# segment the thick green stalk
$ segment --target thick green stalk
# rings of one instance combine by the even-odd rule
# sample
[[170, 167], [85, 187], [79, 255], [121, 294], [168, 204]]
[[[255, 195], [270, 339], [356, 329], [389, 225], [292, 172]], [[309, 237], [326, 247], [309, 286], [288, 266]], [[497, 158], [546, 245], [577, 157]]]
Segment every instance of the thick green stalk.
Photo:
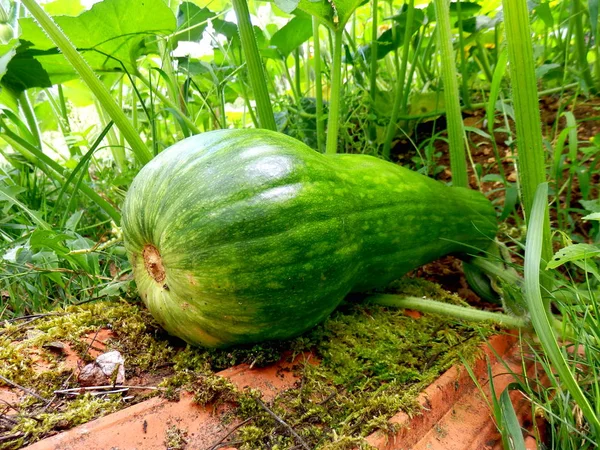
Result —
[[317, 139], [318, 149], [321, 153], [324, 149], [325, 133], [325, 125], [323, 113], [323, 99], [322, 82], [321, 59], [321, 52], [319, 30], [319, 23], [316, 17], [314, 15], [312, 18], [313, 33], [314, 49], [314, 57], [315, 87], [316, 109], [316, 119]]
[[410, 0], [408, 6], [406, 24], [403, 46], [401, 66], [397, 74], [395, 96], [391, 115], [386, 132], [386, 138], [384, 143], [383, 152], [384, 158], [389, 159], [391, 151], [391, 144], [396, 132], [396, 126], [399, 112], [404, 96], [406, 73], [410, 47], [410, 38], [412, 35], [412, 24], [414, 20], [414, 0]]
[[448, 0], [434, 0], [437, 22], [437, 41], [440, 49], [442, 76], [443, 82], [449, 142], [450, 160], [453, 186], [468, 187], [468, 177], [466, 161], [465, 136], [459, 98], [458, 76], [455, 63], [454, 52], [452, 46], [452, 36]]
[[340, 101], [342, 86], [341, 80], [342, 70], [341, 62], [342, 60], [342, 45], [343, 27], [335, 30], [333, 36], [333, 63], [331, 69], [330, 99], [328, 120], [327, 124], [326, 153], [331, 154], [337, 153], [338, 138], [339, 132]]
[[[537, 186], [544, 182], [546, 177], [544, 151], [542, 140], [540, 115], [532, 44], [528, 10], [526, 0], [503, 0], [503, 5], [510, 70], [512, 91], [512, 97], [514, 104], [515, 120], [518, 152], [519, 178], [525, 215], [528, 224]], [[550, 261], [552, 254], [552, 248], [549, 219], [546, 213], [543, 229], [544, 245], [542, 256], [546, 262]]]
[[99, 79], [88, 64], [79, 54], [76, 49], [66, 36], [35, 0], [22, 0], [22, 2], [54, 43], [93, 93], [124, 136], [138, 160], [144, 165], [152, 159], [151, 153], [118, 105], [109, 91]]
[[370, 96], [373, 103], [375, 102], [376, 91], [377, 73], [377, 69], [378, 61], [377, 57], [378, 47], [378, 0], [373, 0], [372, 7], [372, 30], [371, 53], [370, 81]]
[[276, 131], [276, 125], [266, 82], [266, 75], [264, 70], [256, 41], [248, 7], [246, 0], [232, 0], [233, 7], [237, 18], [241, 42], [248, 70], [251, 85], [254, 92], [259, 123], [262, 128]]
[[559, 346], [552, 326], [550, 313], [544, 303], [542, 296], [540, 277], [540, 268], [544, 244], [544, 235], [548, 214], [547, 183], [541, 183], [537, 189], [531, 207], [526, 243], [524, 268], [525, 288], [525, 298], [531, 318], [531, 322], [534, 328], [546, 355], [552, 364], [552, 368], [557, 372], [561, 383], [569, 392], [592, 428], [592, 435], [596, 435], [600, 430], [600, 421], [594, 409], [583, 393], [572, 371], [571, 367], [565, 359], [563, 352]]
[[401, 308], [415, 310], [420, 312], [438, 314], [455, 318], [461, 320], [480, 322], [491, 322], [506, 328], [525, 328], [530, 327], [530, 322], [525, 319], [500, 313], [496, 313], [462, 306], [445, 303], [420, 297], [406, 297], [398, 295], [384, 294], [375, 294], [366, 298], [369, 302], [384, 306]]

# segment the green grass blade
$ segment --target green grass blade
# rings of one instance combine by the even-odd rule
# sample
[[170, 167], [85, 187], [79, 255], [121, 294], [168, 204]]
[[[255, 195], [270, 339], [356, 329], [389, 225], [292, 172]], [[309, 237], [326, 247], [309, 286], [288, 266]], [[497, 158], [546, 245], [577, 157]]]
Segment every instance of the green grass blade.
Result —
[[506, 388], [500, 396], [500, 406], [504, 427], [507, 434], [509, 449], [514, 450], [524, 450], [526, 449], [521, 428], [510, 397], [508, 388]]
[[535, 195], [528, 228], [525, 255], [524, 273], [525, 279], [525, 298], [530, 315], [532, 324], [547, 356], [558, 373], [562, 384], [565, 386], [579, 407], [595, 433], [600, 432], [600, 422], [594, 410], [584, 395], [560, 349], [541, 294], [540, 277], [540, 265], [542, 253], [544, 223], [547, 216], [547, 183], [542, 183], [538, 188]]

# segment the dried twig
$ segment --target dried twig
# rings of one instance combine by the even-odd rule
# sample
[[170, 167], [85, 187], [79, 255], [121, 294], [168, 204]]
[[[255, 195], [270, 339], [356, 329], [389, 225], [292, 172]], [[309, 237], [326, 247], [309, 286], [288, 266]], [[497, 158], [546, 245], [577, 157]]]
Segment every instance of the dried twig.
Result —
[[272, 417], [280, 424], [285, 427], [288, 431], [299, 443], [303, 448], [307, 450], [311, 450], [309, 445], [304, 441], [302, 437], [297, 434], [291, 426], [276, 414], [261, 401], [260, 399], [256, 398], [257, 403]]
[[57, 395], [68, 395], [79, 394], [88, 391], [95, 391], [127, 390], [131, 389], [146, 390], [155, 390], [164, 391], [168, 389], [152, 386], [139, 386], [117, 385], [103, 385], [99, 386], [79, 387], [76, 388], [63, 389], [52, 392]]
[[16, 434], [1, 436], [0, 437], [0, 442], [15, 440], [25, 436], [25, 433], [16, 433]]
[[224, 445], [229, 445], [232, 443], [230, 442], [225, 442], [226, 439], [230, 436], [237, 430], [249, 422], [254, 419], [254, 416], [243, 421], [235, 426], [224, 436], [218, 441], [210, 447], [209, 446], [208, 450], [215, 450], [223, 446]]
[[21, 390], [26, 393], [46, 403], [50, 401], [29, 389], [19, 385], [15, 383], [1, 375], [0, 376], [0, 380], [1, 380], [5, 383], [10, 385]]
[[80, 391], [82, 392], [64, 392], [60, 395], [75, 397], [82, 395], [86, 393], [94, 397], [121, 393], [126, 393], [130, 390], [126, 388], [121, 388], [123, 389], [118, 389], [106, 390], [89, 392]]
[[38, 319], [43, 317], [54, 316], [61, 316], [65, 314], [63, 313], [43, 313], [39, 314], [27, 315], [9, 319], [4, 320], [9, 323], [12, 323], [23, 320], [27, 320], [31, 319], [33, 320]]

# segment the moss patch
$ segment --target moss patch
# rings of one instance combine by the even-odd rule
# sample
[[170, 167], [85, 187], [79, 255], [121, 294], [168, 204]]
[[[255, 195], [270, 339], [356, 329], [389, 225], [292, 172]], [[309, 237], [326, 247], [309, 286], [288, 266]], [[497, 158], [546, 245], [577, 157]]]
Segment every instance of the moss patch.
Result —
[[[350, 299], [325, 322], [308, 333], [293, 340], [225, 350], [206, 350], [188, 346], [164, 333], [142, 305], [128, 302], [102, 302], [70, 308], [57, 315], [40, 318], [30, 323], [9, 323], [0, 329], [0, 374], [50, 400], [55, 390], [76, 386], [76, 374], [63, 368], [60, 355], [42, 346], [55, 341], [66, 342], [85, 359], [91, 359], [85, 352], [90, 344], [83, 338], [103, 328], [111, 329], [114, 337], [107, 342], [107, 350], [118, 350], [124, 355], [127, 379], [151, 380], [165, 388], [164, 395], [175, 400], [181, 390], [191, 390], [199, 404], [227, 402], [236, 405], [223, 420], [236, 418], [249, 421], [228, 437], [241, 448], [294, 448], [301, 443], [274, 416], [282, 418], [310, 448], [338, 449], [364, 447], [362, 438], [376, 430], [389, 428], [388, 419], [399, 411], [414, 413], [419, 409], [415, 397], [442, 372], [458, 361], [461, 355], [472, 360], [481, 341], [493, 332], [492, 328], [429, 315], [414, 320], [400, 310], [365, 304], [358, 299]], [[120, 397], [94, 398], [87, 396], [55, 401], [48, 406], [35, 397], [26, 396], [18, 408], [22, 414], [15, 424], [0, 424], [0, 435], [16, 435], [15, 440], [1, 443], [0, 448], [15, 448], [129, 405]], [[262, 366], [309, 351], [321, 362], [317, 365], [306, 362], [297, 363], [293, 369], [301, 380], [296, 387], [282, 393], [266, 406], [260, 399], [260, 393], [252, 390], [240, 391], [228, 381], [215, 375], [217, 371], [241, 363]], [[463, 301], [431, 283], [416, 279], [406, 279], [393, 285], [385, 291], [415, 296], [424, 296], [457, 304]], [[39, 353], [32, 353], [32, 349], [41, 349], [50, 371], [41, 372], [34, 370]]]

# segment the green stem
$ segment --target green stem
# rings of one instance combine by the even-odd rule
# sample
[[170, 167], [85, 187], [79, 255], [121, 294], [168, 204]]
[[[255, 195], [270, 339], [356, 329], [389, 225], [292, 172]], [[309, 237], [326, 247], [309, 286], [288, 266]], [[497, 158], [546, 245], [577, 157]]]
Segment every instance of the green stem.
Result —
[[461, 0], [456, 0], [455, 4], [456, 4], [458, 20], [457, 21], [458, 29], [459, 47], [459, 51], [461, 71], [461, 83], [463, 98], [463, 102], [467, 109], [471, 109], [470, 102], [470, 95], [467, 83], [468, 81], [468, 72], [466, 64], [464, 36], [463, 35], [463, 23], [461, 11]]
[[[528, 10], [526, 0], [503, 0], [503, 8], [505, 15], [506, 38], [509, 58], [514, 107], [518, 151], [519, 177], [526, 220], [528, 224], [537, 186], [544, 182], [546, 177], [545, 166], [545, 155], [542, 139], [542, 130], [539, 106]], [[542, 256], [545, 261], [550, 261], [552, 254], [552, 246], [548, 213], [546, 213], [543, 229], [543, 236], [544, 248]]]
[[437, 22], [438, 43], [440, 50], [445, 103], [447, 111], [447, 124], [449, 141], [450, 159], [453, 186], [468, 187], [468, 177], [465, 146], [465, 135], [459, 98], [458, 75], [456, 70], [454, 52], [452, 46], [452, 38], [448, 0], [434, 0]]
[[[171, 57], [171, 47], [170, 42], [161, 39], [158, 42], [159, 51], [161, 55], [161, 67], [168, 79], [167, 86], [167, 90], [170, 101], [174, 105], [182, 105], [177, 108], [182, 110], [183, 102], [180, 102], [181, 97], [179, 94], [179, 89], [176, 76], [173, 69], [173, 63]], [[183, 112], [182, 112], [182, 117], [187, 115]]]
[[266, 80], [266, 75], [263, 67], [250, 18], [250, 14], [246, 0], [232, 0], [233, 7], [237, 18], [241, 42], [248, 70], [251, 85], [254, 93], [260, 126], [263, 128], [275, 131], [277, 128], [267, 87]]
[[408, 6], [405, 33], [403, 44], [402, 59], [400, 69], [397, 75], [395, 95], [391, 116], [386, 132], [386, 137], [383, 149], [383, 157], [389, 160], [391, 151], [391, 144], [396, 132], [396, 128], [400, 107], [403, 102], [407, 67], [410, 47], [410, 38], [412, 34], [412, 24], [414, 20], [414, 0], [410, 0]]
[[[295, 70], [295, 75], [294, 73], [296, 90], [298, 97], [298, 98], [302, 97], [301, 82], [300, 56], [300, 51], [299, 47], [297, 48], [296, 48], [294, 52]], [[300, 106], [299, 103], [296, 105]]]
[[[63, 88], [61, 84], [57, 85], [58, 97], [58, 103], [56, 106], [60, 114], [57, 114], [59, 118], [58, 119], [59, 125], [63, 131], [63, 134], [66, 136], [72, 132], [72, 130], [68, 114], [68, 110], [66, 100], [64, 94]], [[69, 150], [72, 155], [81, 155], [81, 150], [79, 147], [68, 144]], [[53, 97], [47, 88], [46, 90], [48, 97], [51, 101], [56, 103], [53, 99]]]
[[425, 24], [425, 25], [419, 34], [416, 47], [413, 52], [413, 57], [407, 79], [409, 84], [405, 90], [404, 88], [404, 94], [401, 105], [400, 110], [400, 115], [406, 115], [409, 98], [411, 90], [411, 83], [414, 78], [415, 71], [417, 70], [418, 65], [419, 55], [421, 51], [423, 40], [429, 24]]
[[316, 118], [317, 140], [318, 149], [321, 153], [324, 149], [325, 131], [323, 112], [323, 99], [322, 82], [321, 59], [321, 54], [319, 30], [319, 23], [316, 17], [312, 16], [314, 50], [314, 58], [315, 86], [316, 108]]
[[339, 130], [340, 102], [342, 86], [341, 79], [342, 43], [343, 27], [334, 30], [333, 41], [333, 62], [331, 70], [330, 103], [327, 125], [326, 148], [326, 154], [333, 154], [337, 153], [338, 138]]
[[102, 105], [121, 132], [131, 147], [137, 159], [144, 165], [152, 159], [151, 153], [116, 102], [110, 92], [98, 78], [92, 69], [80, 55], [64, 33], [57, 27], [53, 20], [49, 17], [36, 0], [22, 0], [22, 2], [80, 76]]
[[476, 322], [491, 322], [506, 328], [527, 328], [531, 326], [529, 321], [525, 319], [500, 313], [485, 311], [463, 306], [455, 305], [418, 297], [406, 297], [398, 295], [384, 294], [375, 294], [366, 298], [369, 302], [384, 306], [415, 310], [420, 312], [438, 314], [445, 316], [449, 316], [457, 319]]
[[580, 0], [571, 0], [572, 10], [572, 15], [574, 22], [574, 29], [577, 59], [579, 69], [588, 88], [592, 93], [596, 93], [596, 86], [593, 80], [589, 65], [587, 59], [587, 46], [585, 40], [585, 34], [583, 26], [583, 11]]
[[158, 83], [154, 86], [150, 81], [150, 80], [140, 73], [137, 73], [136, 75], [148, 89], [152, 90], [155, 95], [159, 98], [161, 102], [165, 104], [166, 106], [175, 110], [186, 125], [193, 134], [200, 134], [200, 129], [187, 116], [182, 110], [165, 95], [162, 93], [158, 87]]
[[371, 53], [370, 82], [370, 95], [373, 105], [375, 101], [377, 82], [377, 69], [378, 61], [377, 57], [378, 47], [378, 0], [373, 0], [372, 7], [372, 30]]
[[493, 78], [493, 73], [489, 61], [487, 54], [487, 51], [481, 42], [481, 37], [477, 36], [476, 40], [476, 44], [479, 56], [479, 60], [480, 62], [481, 68], [486, 76], [487, 80], [491, 83]]
[[33, 109], [29, 98], [26, 91], [23, 91], [19, 96], [19, 104], [27, 122], [30, 131], [32, 136], [35, 141], [31, 143], [41, 148], [41, 135]]

